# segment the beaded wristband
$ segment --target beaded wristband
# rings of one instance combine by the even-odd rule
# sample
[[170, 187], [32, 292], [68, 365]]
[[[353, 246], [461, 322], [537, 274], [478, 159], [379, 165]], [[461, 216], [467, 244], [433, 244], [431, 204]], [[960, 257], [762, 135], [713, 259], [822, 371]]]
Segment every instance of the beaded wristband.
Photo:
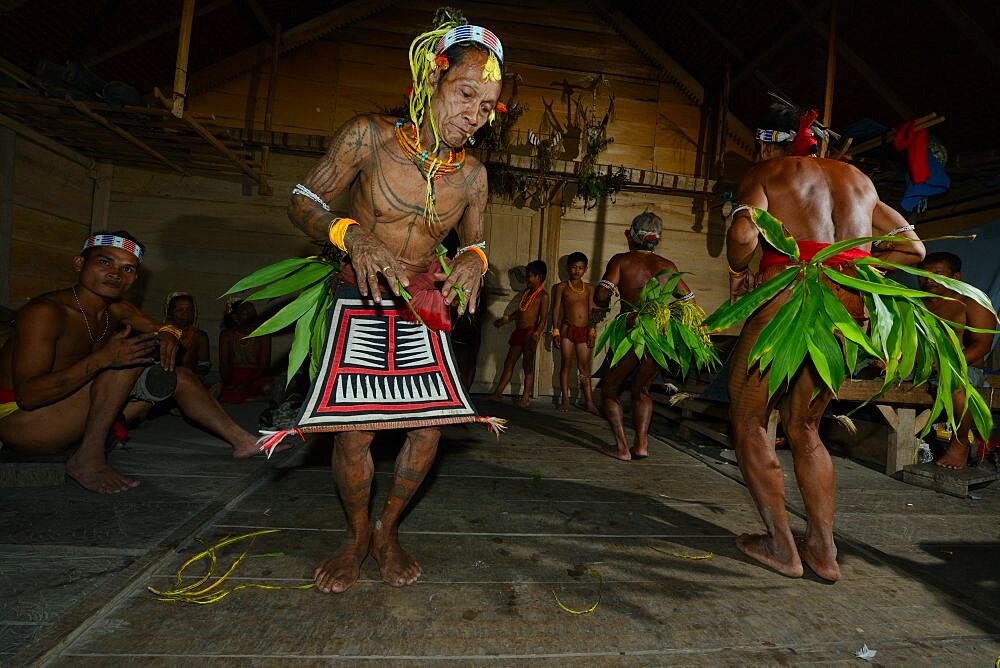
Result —
[[181, 330], [175, 326], [171, 325], [164, 325], [158, 329], [156, 333], [167, 333], [180, 340], [182, 336]]
[[731, 276], [742, 276], [748, 272], [749, 266], [739, 271], [734, 270], [727, 265], [727, 268]]
[[328, 233], [329, 242], [342, 251], [347, 251], [344, 239], [347, 230], [350, 226], [360, 224], [356, 220], [349, 218], [335, 218], [331, 224]]
[[552, 328], [551, 333], [552, 337], [557, 337], [561, 336], [560, 331], [558, 328]]

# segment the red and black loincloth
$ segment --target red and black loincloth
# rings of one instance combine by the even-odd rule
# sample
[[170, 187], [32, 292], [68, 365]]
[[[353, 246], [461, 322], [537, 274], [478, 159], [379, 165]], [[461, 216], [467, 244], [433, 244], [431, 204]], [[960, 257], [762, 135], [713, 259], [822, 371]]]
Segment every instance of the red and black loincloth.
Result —
[[[864, 298], [861, 294], [822, 276], [824, 282], [857, 322], [867, 321]], [[790, 258], [769, 246], [765, 246], [759, 263], [757, 285], [762, 284], [780, 273], [793, 262]], [[821, 263], [848, 276], [855, 276], [856, 272], [853, 265], [853, 260], [870, 256], [868, 252], [857, 248], [853, 248], [841, 252]], [[799, 262], [808, 262], [822, 249], [832, 244], [807, 240], [796, 241], [799, 251]]]
[[588, 326], [576, 326], [564, 321], [560, 329], [560, 334], [562, 338], [567, 339], [574, 343], [587, 343], [588, 339]]

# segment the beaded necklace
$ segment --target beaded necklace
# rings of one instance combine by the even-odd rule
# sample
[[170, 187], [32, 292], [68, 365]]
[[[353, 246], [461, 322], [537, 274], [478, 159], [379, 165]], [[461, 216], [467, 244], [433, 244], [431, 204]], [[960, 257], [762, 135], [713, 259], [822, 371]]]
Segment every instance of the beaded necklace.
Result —
[[438, 180], [441, 176], [453, 173], [461, 169], [466, 157], [464, 148], [457, 152], [450, 150], [447, 162], [429, 154], [429, 152], [421, 147], [416, 127], [411, 125], [411, 133], [404, 128], [406, 121], [402, 118], [395, 123], [395, 134], [400, 147], [406, 157], [416, 165], [428, 180]]
[[586, 287], [581, 280], [581, 288], [578, 290], [574, 287], [571, 280], [568, 280], [567, 283], [569, 287], [574, 293], [579, 294], [584, 294], [586, 291]]
[[[543, 289], [543, 286], [540, 285], [531, 295], [527, 295], [527, 290], [522, 295], [518, 307], [520, 311], [525, 312], [529, 309], [534, 300]], [[524, 300], [527, 296], [527, 301]]]

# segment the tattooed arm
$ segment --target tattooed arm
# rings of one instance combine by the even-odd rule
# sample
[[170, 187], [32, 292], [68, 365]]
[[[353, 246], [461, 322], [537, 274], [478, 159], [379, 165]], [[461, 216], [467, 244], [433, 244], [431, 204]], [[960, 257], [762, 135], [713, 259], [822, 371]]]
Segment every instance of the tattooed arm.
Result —
[[[483, 221], [488, 195], [487, 173], [483, 164], [476, 164], [466, 182], [468, 203], [464, 213], [456, 228], [461, 246], [478, 243], [484, 239]], [[459, 255], [455, 260], [451, 275], [445, 281], [441, 291], [447, 304], [458, 298], [452, 287], [456, 286], [465, 291], [465, 306], [469, 313], [474, 313], [482, 283], [483, 269], [481, 258], [477, 253], [469, 251]], [[460, 308], [458, 316], [465, 311]]]

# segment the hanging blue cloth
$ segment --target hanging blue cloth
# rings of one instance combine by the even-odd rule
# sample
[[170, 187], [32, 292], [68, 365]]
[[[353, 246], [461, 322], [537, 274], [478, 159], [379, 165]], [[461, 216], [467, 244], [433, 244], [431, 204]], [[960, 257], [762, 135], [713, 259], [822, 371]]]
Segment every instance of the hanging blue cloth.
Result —
[[901, 208], [906, 212], [912, 211], [916, 208], [920, 211], [926, 210], [926, 197], [938, 195], [948, 191], [950, 187], [950, 178], [945, 172], [943, 167], [938, 160], [929, 154], [926, 158], [930, 174], [926, 182], [914, 184], [907, 173], [906, 180], [906, 188], [901, 203]]

